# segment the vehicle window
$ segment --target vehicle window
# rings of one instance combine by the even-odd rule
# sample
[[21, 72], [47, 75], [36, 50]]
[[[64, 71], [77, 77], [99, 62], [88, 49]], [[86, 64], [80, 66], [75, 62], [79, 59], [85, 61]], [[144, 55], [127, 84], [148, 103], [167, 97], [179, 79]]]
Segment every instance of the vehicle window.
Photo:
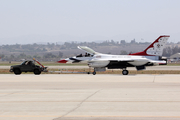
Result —
[[27, 61], [23, 61], [21, 64], [21, 65], [25, 65]]
[[31, 65], [31, 61], [30, 61], [26, 63], [28, 64], [26, 65]]
[[31, 61], [29, 61], [28, 60], [27, 65], [31, 65], [31, 66], [35, 64]]

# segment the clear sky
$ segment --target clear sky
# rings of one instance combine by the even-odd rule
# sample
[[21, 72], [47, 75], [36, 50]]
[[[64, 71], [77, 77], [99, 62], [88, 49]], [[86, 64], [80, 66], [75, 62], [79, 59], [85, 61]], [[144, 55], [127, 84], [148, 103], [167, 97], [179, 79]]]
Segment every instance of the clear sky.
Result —
[[[88, 41], [88, 37], [93, 41], [101, 39], [113, 39], [117, 40], [126, 39], [133, 39], [140, 40], [144, 39], [148, 41], [154, 40], [160, 35], [166, 34], [167, 35], [171, 35], [171, 41], [176, 42], [180, 41], [180, 0], [0, 0], [0, 44], [6, 43], [5, 39], [8, 38], [12, 43], [16, 42], [14, 38], [25, 36], [39, 35], [43, 36], [60, 36], [62, 35], [71, 36], [72, 40], [75, 35], [75, 40], [79, 37], [83, 38]], [[43, 38], [41, 40], [35, 42], [43, 42]]]

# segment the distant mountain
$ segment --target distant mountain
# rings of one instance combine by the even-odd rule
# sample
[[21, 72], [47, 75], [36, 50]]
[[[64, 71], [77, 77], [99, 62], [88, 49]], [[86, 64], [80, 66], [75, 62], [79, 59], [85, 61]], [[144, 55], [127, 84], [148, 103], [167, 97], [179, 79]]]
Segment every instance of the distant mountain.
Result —
[[49, 43], [47, 42], [52, 43], [59, 42], [72, 41], [74, 39], [78, 39], [77, 37], [65, 35], [56, 36], [40, 35], [26, 35], [28, 36], [23, 36], [11, 38], [0, 38], [0, 42], [1, 40], [0, 44], [25, 44], [40, 43]]
[[137, 33], [121, 34], [115, 36], [105, 37], [107, 35], [103, 36], [94, 35], [88, 36], [80, 36], [64, 35], [64, 34], [56, 36], [40, 35], [29, 35], [17, 37], [9, 38], [0, 38], [0, 45], [13, 44], [31, 44], [36, 43], [40, 44], [55, 43], [62, 44], [65, 42], [73, 42], [71, 41], [78, 42], [102, 42], [106, 40], [112, 40], [117, 41], [124, 40], [127, 42], [129, 42], [134, 39], [137, 41], [135, 42], [151, 42], [155, 40], [155, 39], [161, 35], [169, 35], [171, 36], [168, 42], [178, 42], [180, 41], [180, 37], [179, 35], [180, 33], [172, 33], [166, 34], [145, 32], [143, 33]]

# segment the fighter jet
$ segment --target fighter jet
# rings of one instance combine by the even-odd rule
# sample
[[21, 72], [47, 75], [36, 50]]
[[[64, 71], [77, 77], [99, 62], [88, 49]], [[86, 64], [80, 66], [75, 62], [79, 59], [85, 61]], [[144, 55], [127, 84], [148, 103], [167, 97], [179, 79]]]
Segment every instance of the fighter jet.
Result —
[[96, 71], [106, 71], [106, 68], [111, 69], [122, 69], [122, 74], [124, 75], [128, 75], [129, 71], [126, 69], [129, 67], [136, 67], [137, 70], [145, 70], [147, 66], [163, 65], [167, 65], [167, 59], [162, 57], [163, 49], [165, 46], [169, 37], [171, 37], [168, 35], [161, 35], [163, 36], [159, 36], [149, 47], [147, 47], [144, 51], [127, 55], [114, 55], [99, 53], [86, 46], [78, 46], [78, 48], [86, 52], [85, 56], [81, 54], [70, 58], [68, 58], [58, 61], [60, 63], [87, 63], [88, 66], [94, 68], [93, 75], [96, 75]]

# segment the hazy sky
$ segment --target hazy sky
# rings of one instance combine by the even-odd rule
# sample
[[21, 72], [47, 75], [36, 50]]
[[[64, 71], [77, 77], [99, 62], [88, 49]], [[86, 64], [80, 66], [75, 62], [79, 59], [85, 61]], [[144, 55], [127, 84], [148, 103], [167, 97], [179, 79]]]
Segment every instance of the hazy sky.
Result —
[[[6, 43], [5, 38], [12, 38], [10, 39], [14, 44], [13, 38], [24, 36], [38, 35], [51, 36], [59, 36], [63, 35], [81, 37], [85, 39], [90, 38], [94, 41], [98, 39], [131, 39], [135, 38], [139, 40], [141, 38], [151, 41], [147, 38], [154, 38], [153, 40], [160, 35], [166, 34], [171, 36], [171, 41], [175, 42], [180, 41], [180, 0], [0, 0], [0, 42], [2, 45], [2, 42]], [[36, 42], [43, 42], [42, 38], [41, 40]]]

